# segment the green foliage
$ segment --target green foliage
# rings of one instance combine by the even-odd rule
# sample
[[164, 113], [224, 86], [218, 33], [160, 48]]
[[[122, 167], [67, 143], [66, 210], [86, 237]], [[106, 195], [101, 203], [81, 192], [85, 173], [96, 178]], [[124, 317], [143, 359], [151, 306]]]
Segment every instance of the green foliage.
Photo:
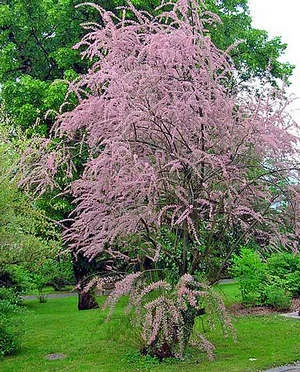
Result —
[[60, 249], [60, 241], [58, 232], [54, 224], [48, 220], [44, 212], [40, 209], [36, 203], [18, 189], [17, 175], [17, 163], [19, 158], [18, 149], [26, 145], [26, 140], [17, 134], [7, 123], [1, 124], [0, 131], [0, 137], [1, 141], [0, 146], [0, 273], [6, 270], [11, 265], [36, 265], [43, 262], [45, 259], [56, 256]]
[[240, 286], [242, 298], [243, 302], [250, 305], [257, 305], [261, 304], [262, 283], [264, 283], [266, 275], [266, 268], [259, 255], [251, 250], [246, 248], [242, 248], [239, 256], [235, 255], [233, 258], [232, 273], [235, 278], [237, 278]]
[[[32, 293], [36, 293], [41, 302], [45, 302], [46, 297], [45, 290], [47, 287], [52, 286], [55, 291], [63, 290], [66, 286], [75, 285], [75, 282], [72, 263], [69, 256], [66, 256], [58, 258], [49, 258], [39, 262], [27, 262], [17, 265], [6, 265], [0, 274], [0, 286], [7, 286], [0, 288], [0, 300], [2, 291], [12, 291], [12, 293], [25, 294]], [[16, 301], [16, 305], [21, 303]], [[0, 313], [1, 311], [1, 305], [0, 307]]]
[[22, 304], [22, 301], [18, 294], [11, 288], [1, 287], [0, 288], [0, 313], [3, 315], [7, 315], [15, 313], [19, 311], [19, 306], [23, 305]]
[[30, 272], [21, 265], [5, 265], [5, 267], [1, 270], [0, 285], [9, 289], [13, 289], [17, 294], [26, 294], [28, 290], [32, 286]]
[[6, 355], [12, 355], [18, 352], [18, 351], [20, 347], [20, 342], [18, 336], [14, 331], [12, 325], [7, 323], [7, 320], [2, 318], [0, 321], [0, 358]]
[[293, 296], [300, 296], [300, 254], [294, 255], [296, 254], [281, 252], [283, 253], [274, 253], [268, 260], [268, 270], [269, 274], [273, 277], [277, 277], [284, 281], [284, 285], [285, 289], [292, 293]]
[[42, 212], [31, 205], [27, 198], [18, 191], [16, 185], [9, 181], [0, 183], [0, 209], [1, 213], [0, 218], [0, 271], [10, 264], [21, 264], [25, 262], [29, 262], [34, 263], [41, 262], [48, 257], [55, 256], [59, 250], [60, 246], [59, 240], [56, 232], [54, 228], [45, 218]]
[[[71, 48], [85, 35], [85, 30], [81, 27], [81, 23], [97, 20], [97, 11], [91, 7], [75, 8], [78, 4], [83, 3], [79, 0], [42, 0], [17, 0], [11, 1], [5, 0], [0, 3], [0, 82], [2, 86], [1, 97], [5, 101], [6, 111], [14, 121], [24, 129], [29, 129], [29, 136], [32, 132], [42, 135], [47, 135], [53, 123], [53, 118], [44, 119], [48, 110], [57, 110], [64, 101], [67, 85], [62, 79], [69, 81], [75, 79], [77, 75], [84, 72], [89, 66], [89, 61], [81, 59], [80, 52]], [[124, 5], [124, 1], [117, 0], [101, 2], [103, 6], [113, 9], [117, 6]], [[146, 4], [147, 10], [152, 10], [159, 2], [149, 0]], [[135, 1], [141, 5], [142, 1]]]
[[264, 304], [271, 306], [277, 310], [281, 311], [289, 309], [291, 305], [291, 301], [292, 297], [291, 293], [287, 291], [277, 283], [273, 283], [265, 286], [263, 293], [265, 298], [264, 299]]
[[[0, 43], [0, 81], [2, 85], [1, 97], [6, 102], [6, 111], [23, 129], [32, 128], [38, 118], [42, 121], [35, 129], [35, 133], [46, 134], [53, 121], [44, 119], [44, 116], [49, 109], [57, 110], [63, 102], [66, 91], [66, 84], [55, 80], [63, 79], [67, 76], [74, 78], [78, 72], [83, 72], [87, 65], [81, 61], [79, 51], [72, 50], [72, 46], [82, 37], [83, 31], [80, 24], [90, 19], [90, 15], [96, 12], [92, 9], [88, 9], [83, 12], [74, 6], [81, 1], [65, 0], [56, 1], [17, 0], [13, 1], [2, 1], [0, 7], [0, 28], [1, 32]], [[55, 87], [51, 86], [54, 81]]]
[[29, 75], [24, 75], [17, 81], [8, 81], [4, 86], [2, 92], [2, 97], [9, 97], [8, 106], [10, 109], [10, 114], [15, 118], [16, 124], [24, 128], [28, 128], [29, 126], [34, 124], [36, 120], [40, 113], [40, 108], [42, 107], [46, 92], [48, 87], [47, 83], [33, 78]]
[[67, 88], [66, 82], [57, 80], [52, 83], [49, 81], [43, 81], [28, 75], [22, 75], [19, 79], [7, 81], [3, 86], [1, 94], [3, 100], [4, 100], [7, 112], [14, 121], [16, 125], [27, 131], [27, 135], [30, 135], [34, 133], [42, 136], [47, 134], [49, 128], [52, 124], [51, 116], [45, 118], [46, 113], [50, 110], [57, 110], [64, 100], [66, 94]]
[[295, 255], [291, 253], [274, 253], [269, 257], [267, 261], [263, 261], [258, 253], [248, 248], [242, 248], [239, 255], [235, 255], [232, 261], [233, 265], [231, 270], [233, 275], [237, 280], [239, 284], [243, 303], [250, 305], [266, 305], [271, 306], [278, 310], [286, 310], [290, 308], [292, 296], [297, 296], [300, 292], [300, 284], [299, 280], [300, 276], [300, 260], [299, 255]]
[[[148, 370], [154, 367], [154, 366], [158, 366], [162, 364], [161, 363], [158, 358], [150, 356], [151, 355], [143, 355], [142, 357], [140, 352], [131, 352], [126, 355], [126, 358], [123, 359], [125, 363], [127, 363], [130, 365], [134, 366], [135, 368], [139, 368], [139, 370], [143, 370], [144, 369]], [[167, 364], [168, 359], [164, 359], [164, 365]]]
[[19, 350], [20, 344], [19, 332], [16, 328], [15, 323], [11, 318], [14, 314], [20, 313], [20, 309], [21, 301], [18, 295], [12, 290], [4, 287], [0, 287], [0, 358], [6, 355], [10, 355], [15, 354]]
[[72, 280], [72, 266], [70, 258], [56, 258], [61, 249], [61, 242], [59, 236], [59, 232], [54, 224], [48, 219], [38, 204], [32, 200], [18, 189], [17, 178], [17, 169], [18, 153], [17, 149], [26, 146], [26, 140], [16, 132], [13, 136], [9, 135], [11, 130], [7, 123], [1, 127], [0, 162], [0, 285], [12, 288], [20, 293], [27, 293], [31, 290], [36, 289], [42, 294], [43, 289], [50, 280], [58, 287], [64, 283], [69, 284]]
[[[198, 234], [201, 244], [194, 243], [192, 250], [201, 252], [201, 260], [195, 264], [191, 258], [191, 251], [186, 252], [187, 258], [188, 271], [193, 270], [197, 279], [201, 281], [204, 277], [209, 281], [214, 281], [224, 261], [228, 249], [233, 243], [232, 234], [225, 231], [221, 234], [213, 234], [203, 226], [200, 224], [199, 229], [201, 229]], [[183, 258], [183, 237], [179, 230], [173, 230], [168, 226], [163, 226], [160, 231], [156, 239], [162, 249], [161, 249], [158, 262], [157, 267], [165, 270], [167, 279], [173, 283], [177, 282], [181, 274]]]
[[27, 290], [29, 289], [38, 291], [38, 297], [41, 303], [46, 302], [46, 297], [44, 291], [45, 287], [50, 285], [54, 287], [55, 290], [59, 290], [63, 289], [67, 285], [74, 284], [74, 276], [72, 264], [70, 259], [53, 259], [51, 258], [46, 260], [40, 265], [31, 268], [31, 271], [28, 271], [30, 278], [30, 286]]
[[159, 258], [158, 267], [164, 270], [167, 280], [174, 284], [179, 281], [180, 275], [180, 265], [179, 263], [181, 260], [183, 248], [183, 243], [181, 239], [170, 229], [162, 228], [159, 235], [158, 239], [159, 243], [162, 247], [161, 252]]
[[55, 1], [23, 0], [7, 1], [5, 0], [1, 2], [0, 13], [3, 16], [0, 18], [1, 38], [0, 40], [2, 60], [7, 64], [0, 63], [0, 80], [14, 80], [22, 74], [28, 74], [35, 78], [42, 80], [52, 80], [61, 77], [61, 61], [62, 47], [66, 53], [64, 60], [64, 67], [75, 69], [74, 60], [74, 53], [78, 53], [76, 63], [80, 64], [79, 53], [74, 51], [69, 51], [73, 45], [77, 42], [81, 33], [80, 23], [88, 18], [88, 11], [84, 16], [80, 10], [75, 9], [75, 5], [81, 1], [65, 0]]
[[65, 256], [65, 257], [54, 260], [49, 260], [48, 267], [49, 276], [49, 280], [47, 284], [53, 286], [55, 290], [62, 290], [65, 286], [70, 285], [75, 285], [75, 281], [72, 262], [69, 256]]

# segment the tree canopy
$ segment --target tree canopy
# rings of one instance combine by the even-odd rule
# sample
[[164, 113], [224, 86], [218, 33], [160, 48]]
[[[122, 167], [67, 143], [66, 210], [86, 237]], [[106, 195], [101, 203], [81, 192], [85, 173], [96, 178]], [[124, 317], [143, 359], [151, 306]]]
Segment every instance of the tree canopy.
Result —
[[[297, 243], [295, 235], [286, 229], [285, 204], [292, 192], [288, 180], [297, 167], [293, 162], [296, 138], [288, 132], [291, 123], [285, 110], [288, 103], [279, 90], [264, 86], [264, 94], [242, 96], [227, 89], [224, 81], [234, 76], [236, 70], [226, 54], [217, 48], [205, 33], [205, 24], [216, 22], [216, 16], [202, 9], [201, 18], [192, 7], [190, 11], [180, 2], [174, 5], [175, 13], [165, 13], [174, 22], [166, 25], [159, 22], [164, 13], [152, 19], [131, 8], [139, 22], [126, 23], [100, 7], [93, 5], [100, 13], [102, 21], [98, 27], [94, 26], [76, 47], [86, 46], [85, 56], [95, 62], [91, 69], [71, 89], [80, 100], [77, 108], [59, 115], [55, 128], [56, 135], [62, 138], [63, 145], [46, 152], [48, 142], [40, 149], [40, 163], [26, 180], [33, 184], [37, 182], [41, 191], [46, 184], [54, 185], [53, 180], [60, 166], [73, 167], [72, 156], [67, 156], [67, 142], [73, 149], [76, 142], [87, 149], [87, 157], [82, 176], [71, 184], [70, 190], [77, 205], [74, 212], [75, 221], [68, 234], [72, 246], [92, 258], [102, 252], [118, 255], [113, 249], [116, 240], [125, 238], [131, 234], [142, 234], [154, 256], [159, 247], [151, 233], [162, 226], [170, 226], [185, 242], [181, 257], [182, 273], [193, 273], [200, 261], [227, 235], [229, 239], [223, 247], [229, 257], [237, 243], [252, 236], [265, 241], [267, 245], [286, 245], [296, 249]], [[196, 2], [191, 2], [197, 10]]]

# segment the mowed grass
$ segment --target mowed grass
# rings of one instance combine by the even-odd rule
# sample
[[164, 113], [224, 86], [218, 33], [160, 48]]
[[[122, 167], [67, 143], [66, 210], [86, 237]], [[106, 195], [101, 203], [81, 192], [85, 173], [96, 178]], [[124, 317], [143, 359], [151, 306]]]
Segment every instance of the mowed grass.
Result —
[[[209, 362], [204, 353], [189, 349], [183, 361], [169, 361], [161, 363], [148, 357], [140, 356], [138, 352], [139, 344], [139, 338], [123, 311], [125, 299], [117, 308], [111, 321], [105, 323], [105, 314], [102, 310], [78, 311], [76, 297], [49, 299], [47, 303], [41, 304], [36, 300], [26, 302], [28, 310], [23, 316], [25, 324], [25, 330], [22, 339], [22, 350], [18, 355], [4, 358], [0, 363], [0, 371], [36, 372], [53, 371], [101, 371], [105, 372], [126, 371], [181, 371], [234, 372], [259, 371], [275, 365], [280, 365], [292, 362], [300, 359], [300, 321], [283, 318], [278, 315], [234, 318], [234, 324], [237, 332], [238, 340], [235, 344], [231, 338], [224, 339], [219, 329], [205, 334], [216, 346], [216, 357], [213, 362]], [[227, 284], [218, 287], [228, 304], [238, 300], [238, 290], [236, 284]], [[58, 360], [46, 360], [45, 356], [51, 353], [62, 353], [66, 355], [66, 359]], [[201, 322], [198, 322], [199, 330], [202, 330]], [[205, 330], [209, 327], [204, 320]]]

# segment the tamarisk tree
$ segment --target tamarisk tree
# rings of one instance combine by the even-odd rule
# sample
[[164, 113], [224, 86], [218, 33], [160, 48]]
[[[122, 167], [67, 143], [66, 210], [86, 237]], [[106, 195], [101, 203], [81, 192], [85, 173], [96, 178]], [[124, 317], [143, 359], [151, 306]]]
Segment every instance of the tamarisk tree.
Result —
[[[204, 9], [203, 4], [195, 0], [179, 0], [171, 3], [162, 2], [157, 18], [135, 9], [129, 1], [120, 18], [96, 5], [88, 4], [98, 9], [101, 19], [100, 24], [85, 24], [89, 32], [76, 47], [85, 48], [83, 55], [94, 61], [93, 68], [70, 86], [70, 93], [76, 94], [80, 103], [74, 110], [62, 112], [58, 118], [53, 132], [66, 146], [80, 142], [89, 153], [81, 177], [71, 183], [68, 190], [75, 198], [74, 222], [65, 235], [72, 249], [85, 255], [91, 259], [104, 253], [116, 258], [128, 259], [125, 242], [133, 236], [140, 237], [146, 255], [156, 261], [164, 254], [164, 247], [159, 241], [159, 231], [166, 228], [174, 234], [181, 249], [178, 264], [180, 278], [174, 294], [167, 283], [161, 281], [140, 293], [140, 297], [154, 290], [163, 291], [156, 301], [145, 306], [147, 317], [144, 333], [148, 351], [155, 355], [174, 356], [174, 343], [182, 351], [190, 336], [195, 317], [200, 310], [197, 298], [208, 298], [207, 291], [192, 276], [198, 272], [202, 261], [210, 255], [219, 254], [223, 260], [218, 269], [220, 273], [236, 247], [253, 237], [265, 246], [280, 245], [297, 250], [296, 220], [285, 215], [292, 210], [286, 207], [287, 200], [295, 188], [289, 187], [289, 178], [294, 177], [297, 166], [294, 162], [296, 138], [288, 130], [292, 123], [286, 111], [287, 101], [280, 92], [267, 87], [256, 95], [240, 95], [232, 89], [231, 83], [238, 75], [227, 52], [220, 51], [211, 41], [203, 25], [220, 21], [217, 17]], [[61, 150], [47, 153], [43, 150], [40, 156], [42, 166], [36, 168], [26, 181], [33, 184], [39, 178], [39, 188], [43, 188], [66, 158]], [[140, 274], [136, 273], [124, 280], [111, 295], [115, 298], [129, 292], [138, 295], [132, 288]], [[39, 168], [49, 176], [37, 177]]]

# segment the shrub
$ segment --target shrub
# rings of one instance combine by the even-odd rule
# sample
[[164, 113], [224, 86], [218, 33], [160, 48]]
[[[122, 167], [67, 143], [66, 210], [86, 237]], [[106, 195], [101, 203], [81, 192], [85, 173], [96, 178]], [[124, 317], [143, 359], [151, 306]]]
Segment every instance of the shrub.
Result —
[[[207, 353], [209, 359], [213, 358], [214, 347], [201, 333], [193, 331], [196, 318], [206, 313], [209, 320], [209, 325], [213, 327], [217, 321], [222, 327], [225, 337], [231, 333], [234, 337], [236, 335], [221, 297], [204, 283], [200, 283], [188, 274], [183, 275], [175, 286], [163, 279], [156, 282], [150, 282], [146, 277], [146, 273], [138, 272], [126, 276], [123, 280], [117, 282], [114, 289], [108, 297], [103, 308], [110, 308], [109, 317], [112, 313], [116, 304], [122, 296], [129, 295], [128, 311], [131, 309], [132, 319], [132, 324], [141, 331], [141, 339], [143, 346], [141, 350], [141, 354], [154, 356], [160, 360], [171, 357], [182, 358], [186, 345], [190, 344]], [[94, 281], [100, 289], [107, 282], [104, 277]]]
[[278, 277], [284, 280], [283, 286], [286, 290], [291, 292], [293, 296], [300, 296], [300, 256], [298, 253], [297, 255], [290, 253], [284, 253], [275, 253], [271, 255], [267, 262], [268, 266], [268, 272], [274, 277]]
[[292, 293], [293, 296], [300, 296], [300, 270], [295, 271], [295, 272], [287, 274], [286, 279], [286, 284], [285, 288]]
[[282, 310], [287, 310], [290, 308], [291, 304], [291, 300], [292, 298], [291, 293], [282, 288], [275, 283], [276, 284], [271, 285], [267, 285], [264, 289], [265, 300], [264, 302], [265, 304], [273, 307], [277, 310], [284, 311]]
[[[0, 306], [2, 303], [6, 303], [10, 305], [16, 309], [22, 304], [22, 301], [20, 297], [12, 288], [0, 287]], [[0, 311], [1, 313], [1, 309]]]
[[29, 270], [25, 268], [21, 265], [7, 265], [3, 271], [1, 271], [0, 278], [0, 288], [12, 288], [14, 293], [20, 293], [18, 294], [26, 293], [31, 286], [31, 281], [30, 274]]
[[260, 305], [262, 302], [262, 298], [263, 284], [265, 280], [266, 274], [266, 265], [262, 261], [259, 254], [247, 248], [242, 248], [239, 256], [237, 255], [234, 256], [232, 261], [233, 265], [231, 270], [233, 275], [237, 280], [239, 284], [243, 303], [250, 305]]
[[234, 256], [233, 260], [232, 273], [239, 283], [242, 297], [243, 303], [251, 305], [264, 305], [271, 306], [280, 311], [290, 309], [292, 296], [296, 296], [300, 294], [300, 256], [289, 253], [273, 253], [265, 263], [258, 254], [251, 249], [243, 248], [239, 255]]
[[16, 326], [15, 321], [13, 324], [11, 319], [12, 315], [18, 313], [20, 310], [21, 300], [19, 296], [10, 288], [0, 287], [0, 357], [13, 354], [17, 352], [19, 348], [20, 344], [19, 335], [15, 328]]
[[5, 318], [0, 319], [0, 357], [2, 357], [6, 355], [10, 355], [14, 354], [19, 350], [20, 346], [20, 342], [19, 335], [12, 326], [10, 322]]

